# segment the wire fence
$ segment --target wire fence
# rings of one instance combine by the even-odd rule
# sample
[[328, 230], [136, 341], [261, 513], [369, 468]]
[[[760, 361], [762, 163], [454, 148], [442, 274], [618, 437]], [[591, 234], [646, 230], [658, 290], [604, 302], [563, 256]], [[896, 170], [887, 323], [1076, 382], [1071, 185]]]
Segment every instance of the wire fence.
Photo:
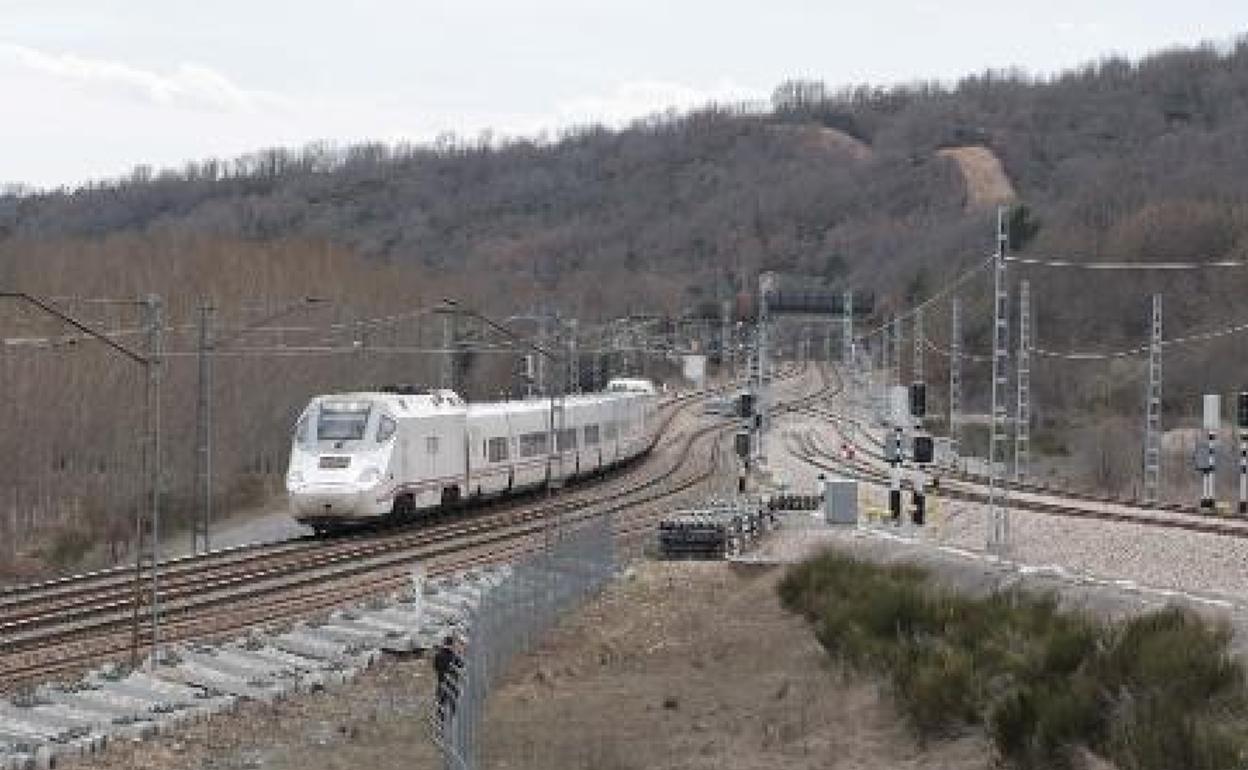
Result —
[[616, 544], [612, 523], [604, 516], [564, 534], [547, 549], [532, 554], [513, 564], [505, 580], [485, 594], [465, 624], [466, 643], [453, 663], [450, 675], [439, 681], [437, 695], [429, 715], [431, 733], [442, 752], [446, 770], [476, 770], [481, 767], [486, 699], [514, 656], [526, 651], [567, 612], [577, 607], [598, 591], [616, 572]]

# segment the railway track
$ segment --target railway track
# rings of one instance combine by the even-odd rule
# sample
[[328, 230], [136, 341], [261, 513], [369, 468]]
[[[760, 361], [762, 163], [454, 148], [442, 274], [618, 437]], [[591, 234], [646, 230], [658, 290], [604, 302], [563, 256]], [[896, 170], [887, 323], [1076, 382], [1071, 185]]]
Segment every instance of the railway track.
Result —
[[[4, 638], [43, 617], [52, 618], [111, 602], [131, 604], [135, 569], [132, 563], [99, 571], [71, 576], [41, 583], [0, 589], [0, 638]], [[240, 565], [245, 565], [260, 556], [276, 565], [279, 559], [287, 558], [294, 564], [315, 554], [320, 558], [332, 558], [332, 551], [361, 538], [376, 537], [376, 531], [338, 537], [335, 541], [319, 541], [311, 535], [278, 542], [258, 543], [161, 561], [162, 593], [167, 590], [174, 595], [192, 585], [188, 577], [202, 580], [213, 573], [228, 574]], [[679, 412], [700, 394], [692, 393], [672, 399], [659, 408], [666, 410], [656, 434], [663, 435]], [[388, 528], [387, 532], [398, 534], [427, 527], [454, 530], [456, 522], [443, 522], [435, 519]], [[561, 498], [561, 507], [571, 506], [587, 494], [601, 494], [604, 488], [601, 484], [596, 488], [571, 487]], [[498, 503], [478, 508], [473, 515], [487, 514], [498, 508]], [[607, 484], [617, 480], [623, 470], [616, 470], [605, 476]], [[530, 496], [510, 499], [511, 503], [532, 500]], [[146, 562], [143, 570], [151, 570]]]
[[[556, 523], [569, 526], [590, 517], [630, 511], [693, 488], [713, 476], [720, 439], [730, 426], [713, 424], [690, 431], [657, 471], [650, 460], [605, 481], [560, 495], [558, 499], [483, 508], [470, 516], [423, 526], [330, 541], [302, 539], [216, 552], [162, 563], [161, 643], [211, 639], [234, 634], [262, 623], [285, 623], [396, 588], [406, 582], [412, 562], [421, 561], [431, 575], [506, 558], [542, 546]], [[0, 689], [72, 672], [108, 660], [129, 656], [134, 602], [133, 565], [0, 592]], [[670, 402], [654, 442], [671, 440], [668, 430], [678, 414], [697, 401], [697, 393]], [[619, 527], [623, 535], [639, 535], [647, 525], [627, 521]], [[689, 461], [709, 441], [709, 462], [699, 467]], [[151, 644], [146, 635], [140, 645]]]
[[[1146, 505], [1109, 498], [1060, 492], [1038, 485], [1010, 483], [1004, 485], [1011, 509], [1049, 515], [1127, 523], [1248, 539], [1248, 520], [1227, 519], [1183, 507]], [[879, 441], [870, 441], [873, 447], [866, 446], [851, 434], [867, 435], [860, 423], [823, 405], [801, 404], [795, 410], [837, 426], [843, 439], [856, 450], [853, 460], [832, 449], [822, 446], [808, 431], [791, 438], [790, 450], [795, 457], [814, 467], [882, 486], [889, 485], [891, 477], [883, 458]], [[950, 474], [942, 472], [940, 486], [935, 493], [943, 498], [983, 504], [988, 502], [987, 479], [974, 474]], [[852, 430], [844, 430], [844, 425], [851, 425]]]
[[[1044, 483], [1034, 483], [1005, 479], [1001, 481], [1003, 488], [1010, 491], [1042, 494], [1072, 500], [1121, 505], [1143, 510], [1169, 512], [1204, 518], [1219, 519], [1218, 514], [1194, 506], [1177, 503], [1148, 502], [1131, 497], [1093, 494], [1054, 486]], [[883, 440], [871, 434], [860, 419], [849, 417], [825, 407], [811, 406], [802, 409], [810, 414], [841, 425], [847, 425], [870, 444], [870, 449], [860, 442], [854, 442], [857, 450], [868, 454], [883, 462]], [[959, 469], [941, 469], [941, 477], [951, 477], [985, 486], [990, 482], [988, 476]]]

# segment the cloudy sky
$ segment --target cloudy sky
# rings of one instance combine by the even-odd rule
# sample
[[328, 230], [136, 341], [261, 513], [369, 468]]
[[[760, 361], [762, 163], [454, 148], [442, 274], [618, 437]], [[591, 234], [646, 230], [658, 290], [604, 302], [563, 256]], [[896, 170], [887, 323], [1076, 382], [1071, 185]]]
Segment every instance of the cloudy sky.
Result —
[[136, 165], [175, 166], [185, 159], [235, 155], [269, 145], [297, 146], [312, 140], [427, 140], [446, 130], [470, 135], [488, 127], [505, 134], [530, 133], [593, 120], [614, 123], [671, 106], [686, 107], [712, 100], [765, 99], [774, 85], [791, 75], [823, 79], [831, 85], [953, 78], [989, 67], [1013, 66], [1044, 74], [1114, 52], [1134, 56], [1162, 47], [1208, 40], [1225, 44], [1248, 29], [1248, 2], [1238, 0], [1053, 0], [1031, 7], [980, 0], [765, 0], [211, 0], [0, 0], [0, 181], [52, 186], [117, 175]]

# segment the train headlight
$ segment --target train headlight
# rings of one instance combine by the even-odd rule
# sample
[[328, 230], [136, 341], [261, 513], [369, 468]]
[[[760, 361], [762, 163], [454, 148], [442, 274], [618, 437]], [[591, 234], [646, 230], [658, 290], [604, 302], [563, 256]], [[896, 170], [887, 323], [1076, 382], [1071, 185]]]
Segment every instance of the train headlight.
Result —
[[304, 482], [304, 477], [301, 471], [297, 470], [293, 470], [288, 474], [287, 483], [291, 485], [300, 484]]
[[381, 476], [381, 472], [380, 469], [374, 466], [369, 466], [363, 470], [357, 480], [358, 483], [365, 484], [370, 484], [379, 480]]

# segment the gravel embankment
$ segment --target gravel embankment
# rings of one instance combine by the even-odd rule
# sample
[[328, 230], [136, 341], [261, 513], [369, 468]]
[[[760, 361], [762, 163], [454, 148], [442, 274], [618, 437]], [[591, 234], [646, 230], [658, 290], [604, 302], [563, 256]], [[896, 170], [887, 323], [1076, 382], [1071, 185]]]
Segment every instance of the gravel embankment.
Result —
[[[921, 529], [864, 524], [858, 531], [836, 532], [801, 527], [780, 537], [782, 556], [789, 557], [833, 540], [866, 551], [906, 552], [909, 558], [933, 559], [943, 562], [976, 564], [970, 571], [987, 575], [983, 580], [996, 584], [1020, 581], [1051, 588], [1090, 604], [1120, 607], [1153, 607], [1176, 601], [1224, 615], [1246, 633], [1248, 628], [1248, 576], [1248, 539], [1129, 523], [1082, 519], [1014, 510], [1010, 514], [1010, 553], [1004, 564], [986, 555], [987, 505], [938, 500], [929, 505], [929, 525]], [[772, 465], [798, 488], [814, 487], [819, 470], [790, 453], [792, 434], [815, 429], [828, 447], [839, 442], [831, 425], [813, 424], [809, 417], [787, 417], [777, 420], [769, 440]], [[865, 513], [887, 507], [884, 487], [862, 483], [859, 497]]]

